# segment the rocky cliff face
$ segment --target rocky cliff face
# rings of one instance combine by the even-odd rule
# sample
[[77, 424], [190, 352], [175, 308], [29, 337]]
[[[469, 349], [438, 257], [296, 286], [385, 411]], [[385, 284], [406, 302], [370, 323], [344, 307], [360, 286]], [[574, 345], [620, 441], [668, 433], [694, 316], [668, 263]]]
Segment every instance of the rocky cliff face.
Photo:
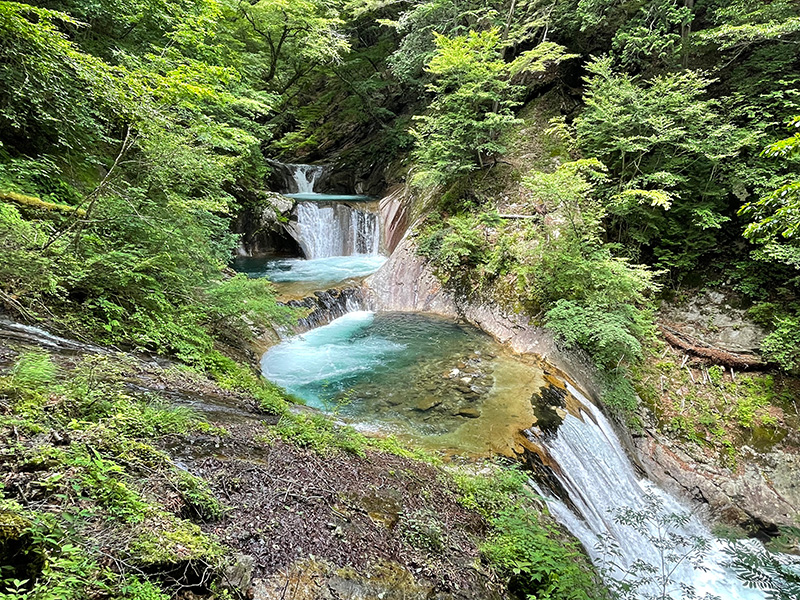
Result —
[[679, 496], [692, 499], [715, 519], [727, 524], [741, 526], [749, 531], [772, 535], [778, 534], [778, 526], [796, 526], [800, 518], [800, 455], [776, 449], [767, 453], [759, 453], [752, 449], [744, 448], [745, 457], [734, 472], [693, 450], [679, 444], [653, 429], [646, 429], [644, 434], [633, 439], [633, 446], [648, 475], [661, 486]]
[[294, 201], [276, 193], [268, 193], [257, 207], [245, 209], [238, 214], [233, 226], [233, 231], [242, 235], [240, 246], [238, 250], [238, 255], [247, 257], [280, 256], [302, 256], [302, 251], [297, 241], [291, 234], [289, 228], [291, 224], [287, 221], [295, 205]]

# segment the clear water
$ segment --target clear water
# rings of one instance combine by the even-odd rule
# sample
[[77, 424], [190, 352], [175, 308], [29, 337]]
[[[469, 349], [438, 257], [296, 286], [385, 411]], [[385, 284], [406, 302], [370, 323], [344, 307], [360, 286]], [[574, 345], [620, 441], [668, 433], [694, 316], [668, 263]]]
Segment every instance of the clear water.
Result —
[[380, 255], [355, 255], [353, 256], [339, 256], [308, 260], [295, 258], [283, 259], [269, 259], [239, 258], [234, 261], [234, 268], [238, 271], [244, 273], [253, 278], [267, 278], [276, 283], [306, 282], [319, 284], [319, 289], [351, 279], [368, 276], [378, 270], [387, 259]]
[[326, 194], [310, 192], [303, 192], [299, 193], [294, 193], [286, 194], [287, 197], [302, 201], [321, 202], [366, 202], [375, 201], [375, 198], [369, 196], [361, 195], [333, 194]]
[[388, 431], [417, 441], [425, 446], [470, 453], [508, 453], [518, 439], [518, 432], [534, 420], [529, 398], [543, 384], [540, 369], [510, 357], [488, 335], [450, 320], [408, 313], [376, 313], [362, 311], [347, 314], [329, 324], [288, 340], [270, 349], [261, 359], [262, 372], [267, 378], [303, 399], [311, 406], [327, 411], [335, 411], [365, 429]]

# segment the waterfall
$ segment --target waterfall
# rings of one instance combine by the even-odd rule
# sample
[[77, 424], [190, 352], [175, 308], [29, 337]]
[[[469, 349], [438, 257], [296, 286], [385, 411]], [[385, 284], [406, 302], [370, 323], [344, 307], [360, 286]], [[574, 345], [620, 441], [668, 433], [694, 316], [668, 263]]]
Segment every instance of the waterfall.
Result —
[[[583, 404], [579, 417], [568, 413], [555, 433], [543, 433], [537, 430], [528, 430], [526, 434], [533, 443], [542, 448], [546, 463], [552, 465], [553, 474], [568, 497], [568, 503], [546, 494], [550, 512], [580, 540], [594, 563], [599, 566], [604, 563], [609, 540], [617, 546], [615, 561], [619, 567], [609, 575], [619, 580], [642, 560], [660, 569], [661, 555], [650, 537], [658, 535], [656, 519], [643, 518], [657, 506], [659, 515], [680, 515], [680, 522], [668, 527], [676, 535], [707, 540], [711, 543], [700, 569], [696, 568], [687, 561], [677, 566], [670, 579], [675, 582], [667, 591], [669, 597], [682, 598], [679, 584], [692, 585], [700, 598], [707, 593], [714, 594], [726, 600], [764, 599], [764, 592], [746, 588], [724, 565], [727, 558], [721, 543], [715, 539], [701, 521], [673, 498], [646, 480], [641, 480], [636, 474], [611, 426], [600, 411], [575, 388], [568, 385], [568, 391]], [[635, 511], [636, 527], [621, 524], [614, 517], [622, 511]], [[652, 586], [638, 590], [643, 595], [660, 593], [660, 588]]]
[[316, 191], [314, 189], [320, 177], [324, 171], [324, 167], [320, 166], [303, 164], [287, 164], [286, 166], [291, 169], [296, 184], [298, 189], [298, 193], [303, 194], [312, 194]]
[[297, 223], [297, 239], [307, 258], [312, 259], [340, 256], [361, 255], [378, 255], [380, 246], [380, 231], [378, 214], [357, 210], [345, 204], [323, 204], [311, 202], [299, 202], [296, 209]]

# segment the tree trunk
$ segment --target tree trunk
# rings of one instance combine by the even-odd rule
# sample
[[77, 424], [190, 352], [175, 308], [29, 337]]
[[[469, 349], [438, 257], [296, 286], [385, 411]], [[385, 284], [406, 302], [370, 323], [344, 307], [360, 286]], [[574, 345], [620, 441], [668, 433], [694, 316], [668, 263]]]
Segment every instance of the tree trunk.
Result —
[[689, 62], [690, 39], [692, 28], [692, 24], [694, 15], [693, 12], [695, 0], [684, 0], [684, 6], [688, 8], [692, 13], [688, 22], [682, 25], [681, 31], [682, 45], [682, 68], [687, 70]]

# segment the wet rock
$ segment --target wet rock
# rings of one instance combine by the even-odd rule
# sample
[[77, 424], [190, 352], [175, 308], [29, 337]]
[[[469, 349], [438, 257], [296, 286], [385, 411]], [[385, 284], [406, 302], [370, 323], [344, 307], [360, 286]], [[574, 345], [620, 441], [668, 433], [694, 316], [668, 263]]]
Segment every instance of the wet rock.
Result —
[[416, 404], [414, 408], [419, 411], [425, 412], [439, 405], [444, 401], [441, 397], [430, 396], [426, 398], [421, 400]]
[[741, 526], [754, 532], [781, 526], [795, 526], [800, 519], [800, 480], [797, 475], [800, 470], [800, 455], [779, 451], [775, 451], [757, 458], [742, 459], [739, 469], [735, 473], [726, 468], [690, 454], [687, 449], [671, 443], [654, 430], [648, 430], [646, 435], [633, 440], [637, 454], [652, 479], [673, 492], [690, 497], [705, 505], [710, 513], [727, 524]]
[[250, 587], [255, 560], [253, 557], [245, 554], [237, 553], [232, 557], [232, 561], [226, 568], [223, 574], [223, 578], [222, 587], [241, 594], [245, 594]]
[[478, 418], [482, 415], [481, 410], [473, 407], [464, 407], [459, 409], [456, 413], [456, 415], [468, 418]]

